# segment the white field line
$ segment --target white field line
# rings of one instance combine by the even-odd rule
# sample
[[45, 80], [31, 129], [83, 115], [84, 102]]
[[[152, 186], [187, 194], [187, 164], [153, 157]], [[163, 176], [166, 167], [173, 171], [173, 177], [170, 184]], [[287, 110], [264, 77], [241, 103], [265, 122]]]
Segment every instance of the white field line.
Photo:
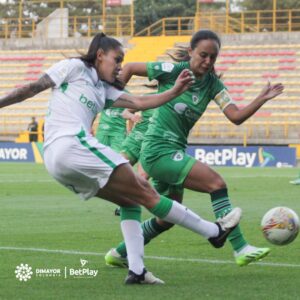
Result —
[[47, 183], [51, 182], [55, 183], [57, 182], [53, 179], [0, 179], [0, 184], [3, 183], [26, 183], [30, 182], [35, 183]]
[[[70, 255], [82, 255], [101, 256], [105, 256], [105, 253], [90, 252], [71, 250], [58, 250], [60, 249], [55, 250], [51, 249], [35, 248], [10, 247], [10, 246], [0, 246], [0, 251], [18, 251], [33, 252], [56, 253]], [[161, 260], [166, 261], [189, 262], [199, 263], [218, 264], [235, 264], [235, 261], [223, 260], [200, 259], [194, 258], [183, 258], [175, 257], [153, 256], [145, 256], [146, 259]], [[300, 268], [300, 264], [275, 263], [269, 262], [256, 262], [255, 265], [274, 267]]]

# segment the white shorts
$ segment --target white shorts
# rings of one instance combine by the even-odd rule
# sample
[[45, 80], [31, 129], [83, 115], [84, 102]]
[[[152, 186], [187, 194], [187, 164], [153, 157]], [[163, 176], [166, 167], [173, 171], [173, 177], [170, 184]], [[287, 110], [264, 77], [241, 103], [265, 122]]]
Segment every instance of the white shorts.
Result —
[[46, 168], [51, 175], [60, 183], [77, 194], [82, 198], [86, 200], [96, 195], [99, 189], [104, 187], [108, 181], [110, 176], [115, 168], [120, 165], [129, 162], [126, 159], [109, 147], [99, 143], [95, 138], [91, 136], [82, 138], [69, 136], [59, 138], [53, 142], [44, 149], [44, 160]]

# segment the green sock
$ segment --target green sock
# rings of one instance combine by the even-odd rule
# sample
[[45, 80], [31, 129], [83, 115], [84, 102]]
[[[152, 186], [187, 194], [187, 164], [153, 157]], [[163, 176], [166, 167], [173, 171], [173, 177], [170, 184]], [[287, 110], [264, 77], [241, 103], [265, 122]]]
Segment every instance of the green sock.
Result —
[[[143, 222], [141, 226], [142, 226], [143, 233], [144, 237], [144, 245], [148, 244], [152, 239], [156, 237], [163, 232], [169, 229], [169, 228], [162, 227], [161, 225], [157, 223], [156, 218], [152, 218]], [[127, 255], [126, 246], [123, 240], [117, 247], [116, 250], [122, 257], [126, 257]]]
[[142, 227], [144, 238], [144, 243], [145, 245], [149, 243], [152, 239], [156, 237], [163, 232], [169, 229], [170, 228], [166, 228], [157, 223], [157, 221], [155, 217], [145, 221], [142, 223]]
[[121, 221], [124, 220], [135, 220], [141, 222], [141, 207], [139, 206], [132, 206], [130, 207], [120, 207], [120, 211]]
[[168, 215], [169, 211], [171, 210], [173, 201], [168, 198], [164, 196], [160, 195], [160, 200], [153, 208], [149, 209], [150, 212], [156, 216], [160, 218], [163, 218]]
[[[227, 189], [226, 188], [215, 191], [210, 194], [214, 213], [216, 218], [218, 218], [222, 217], [226, 214], [232, 210], [232, 208], [228, 195]], [[228, 239], [232, 246], [235, 251], [238, 251], [248, 244], [244, 238], [239, 225], [229, 234]]]

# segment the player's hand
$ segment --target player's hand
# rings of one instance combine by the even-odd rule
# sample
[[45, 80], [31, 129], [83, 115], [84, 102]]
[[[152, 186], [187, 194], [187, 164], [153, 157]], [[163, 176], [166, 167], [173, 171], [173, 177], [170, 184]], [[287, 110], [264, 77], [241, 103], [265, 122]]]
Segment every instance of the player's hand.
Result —
[[195, 77], [191, 71], [187, 69], [184, 69], [179, 75], [177, 79], [173, 88], [174, 89], [176, 93], [180, 94], [182, 93], [191, 87], [195, 82]]
[[135, 124], [141, 122], [142, 120], [142, 116], [140, 114], [136, 113], [132, 115], [131, 120], [131, 121], [135, 123]]
[[273, 84], [269, 83], [271, 82], [269, 80], [268, 82], [264, 88], [263, 88], [258, 97], [263, 100], [266, 101], [267, 101], [283, 93], [284, 87], [281, 83]]

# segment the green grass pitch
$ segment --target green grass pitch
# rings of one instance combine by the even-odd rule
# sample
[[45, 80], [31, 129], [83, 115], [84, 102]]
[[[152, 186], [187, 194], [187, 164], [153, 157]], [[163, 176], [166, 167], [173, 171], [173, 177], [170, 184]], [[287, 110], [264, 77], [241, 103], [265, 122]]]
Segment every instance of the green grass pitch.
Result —
[[[165, 299], [299, 299], [300, 295], [300, 236], [290, 245], [279, 247], [267, 243], [260, 230], [260, 221], [264, 213], [269, 209], [276, 206], [288, 206], [300, 214], [300, 186], [291, 186], [288, 181], [297, 176], [298, 169], [252, 168], [221, 168], [217, 169], [226, 180], [233, 205], [243, 208], [242, 229], [246, 238], [252, 244], [258, 246], [270, 246], [272, 250], [271, 255], [261, 262], [244, 267], [238, 267], [233, 260], [231, 247], [229, 243], [222, 249], [214, 249], [202, 238], [193, 233], [177, 227], [163, 234], [154, 240], [145, 249], [145, 262], [148, 269], [167, 283], [163, 286], [127, 286], [123, 284], [127, 270], [107, 267], [104, 262], [104, 254], [121, 240], [119, 219], [113, 215], [115, 205], [95, 198], [85, 202], [57, 183], [48, 174], [42, 165], [1, 163], [0, 168], [0, 232], [0, 299]], [[209, 195], [186, 191], [184, 204], [206, 218], [214, 221]], [[64, 276], [63, 269], [81, 269], [80, 259], [87, 260], [86, 268], [98, 270], [97, 276], [92, 278], [85, 276]], [[31, 266], [33, 271], [32, 278], [25, 282], [16, 279], [15, 268], [22, 263]], [[35, 269], [62, 269], [62, 276], [36, 276]], [[150, 216], [144, 210], [143, 219]]]

